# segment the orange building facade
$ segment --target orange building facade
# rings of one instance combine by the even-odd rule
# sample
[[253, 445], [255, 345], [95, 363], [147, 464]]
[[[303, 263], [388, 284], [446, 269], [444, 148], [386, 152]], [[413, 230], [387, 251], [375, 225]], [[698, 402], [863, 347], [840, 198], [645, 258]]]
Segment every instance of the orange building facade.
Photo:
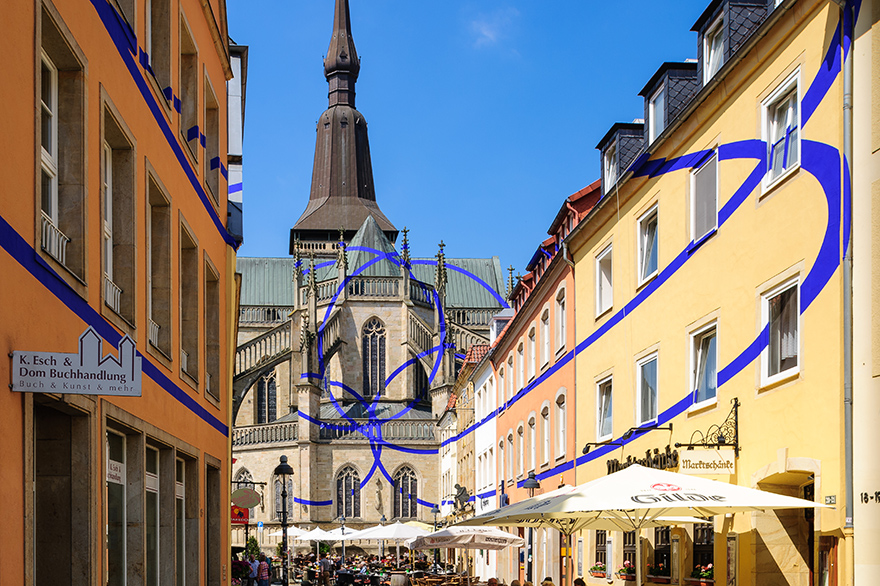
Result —
[[[574, 467], [564, 465], [575, 455], [575, 361], [570, 359], [575, 346], [574, 275], [567, 249], [562, 246], [563, 240], [598, 201], [600, 190], [597, 181], [566, 199], [548, 230], [549, 238], [541, 243], [527, 266], [528, 271], [513, 288], [509, 299], [515, 314], [495, 344], [491, 355], [495, 374], [498, 410], [496, 424], [496, 467], [501, 504], [518, 502], [530, 496], [523, 484], [532, 473], [540, 485], [535, 494], [552, 491], [562, 484], [575, 485]], [[497, 570], [499, 579], [508, 583], [514, 579], [538, 582], [547, 576], [560, 584], [568, 571], [561, 561], [566, 542], [557, 530], [508, 528], [525, 538], [525, 548], [498, 551]]]
[[224, 0], [14, 0], [4, 5], [0, 27], [7, 49], [0, 121], [5, 139], [0, 146], [5, 171], [0, 196], [0, 268], [5, 286], [0, 289], [0, 343], [4, 356], [0, 376], [10, 387], [0, 390], [3, 449], [0, 453], [0, 498], [7, 510], [0, 544], [5, 556], [0, 571], [3, 584], [139, 584], [188, 585], [229, 583], [229, 439], [231, 368], [237, 312], [235, 251], [239, 241], [227, 232], [227, 83], [232, 73]]

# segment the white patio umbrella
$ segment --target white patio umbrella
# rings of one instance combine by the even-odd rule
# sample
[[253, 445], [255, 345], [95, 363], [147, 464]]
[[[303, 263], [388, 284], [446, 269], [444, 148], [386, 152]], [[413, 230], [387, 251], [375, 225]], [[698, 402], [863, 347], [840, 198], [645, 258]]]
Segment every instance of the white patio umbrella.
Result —
[[[509, 523], [514, 524], [540, 521], [570, 534], [578, 529], [612, 520], [628, 531], [643, 529], [670, 517], [693, 515], [705, 517], [730, 513], [792, 508], [826, 507], [823, 504], [699, 477], [633, 465], [623, 470], [580, 485], [573, 491], [530, 504], [515, 513]], [[636, 582], [641, 582], [641, 565], [636, 563]], [[640, 540], [636, 540], [636, 559], [641, 560]]]
[[333, 542], [338, 541], [339, 537], [332, 533], [324, 530], [318, 527], [301, 535], [295, 538], [295, 541], [309, 542], [313, 541], [318, 542], [324, 541], [325, 542]]
[[474, 527], [453, 526], [407, 541], [407, 545], [412, 549], [422, 550], [427, 549], [444, 548], [500, 550], [511, 546], [520, 547], [524, 544], [524, 540], [519, 536], [504, 532], [494, 527]]
[[[287, 536], [295, 538], [300, 536], [307, 532], [294, 526], [290, 526], [292, 527], [287, 527]], [[268, 534], [271, 536], [280, 536], [284, 533], [280, 530]]]
[[388, 525], [379, 525], [359, 532], [355, 539], [362, 540], [391, 541], [396, 543], [397, 555], [397, 564], [399, 568], [400, 552], [400, 544], [405, 541], [429, 534], [431, 532], [406, 524], [398, 522]]

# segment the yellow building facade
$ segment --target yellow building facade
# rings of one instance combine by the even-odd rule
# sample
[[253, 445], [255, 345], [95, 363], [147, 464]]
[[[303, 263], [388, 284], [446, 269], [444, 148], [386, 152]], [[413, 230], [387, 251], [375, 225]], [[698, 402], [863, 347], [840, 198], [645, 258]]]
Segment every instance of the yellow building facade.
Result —
[[[574, 544], [578, 563], [589, 584], [620, 580], [614, 574], [623, 563], [640, 563], [649, 575], [669, 572], [680, 583], [689, 583], [696, 566], [717, 584], [850, 584], [852, 540], [845, 517], [842, 242], [848, 196], [843, 187], [842, 156], [841, 8], [833, 1], [771, 1], [760, 13], [753, 3], [712, 2], [694, 26], [699, 42], [698, 61], [664, 65], [645, 87], [645, 123], [615, 125], [599, 146], [603, 159], [603, 198], [568, 239], [575, 266], [578, 347], [575, 351], [577, 387], [577, 482], [582, 483], [635, 463], [682, 472], [721, 471], [709, 478], [833, 504], [837, 508], [739, 514], [635, 534], [583, 532]], [[635, 560], [635, 538], [645, 543], [643, 560]], [[742, 19], [743, 10], [753, 10], [754, 19]], [[743, 20], [760, 22], [745, 31]]]

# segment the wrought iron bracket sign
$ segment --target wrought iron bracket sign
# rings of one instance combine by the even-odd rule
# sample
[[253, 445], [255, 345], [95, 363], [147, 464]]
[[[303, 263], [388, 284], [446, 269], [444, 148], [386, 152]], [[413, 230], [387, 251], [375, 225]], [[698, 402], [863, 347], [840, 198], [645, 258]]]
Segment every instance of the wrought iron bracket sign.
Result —
[[736, 397], [732, 399], [733, 405], [730, 412], [725, 420], [719, 425], [713, 424], [705, 433], [698, 430], [691, 435], [691, 443], [684, 443], [676, 442], [674, 447], [692, 449], [695, 447], [716, 449], [723, 447], [732, 447], [737, 458], [741, 449], [738, 440], [738, 410], [740, 403]]

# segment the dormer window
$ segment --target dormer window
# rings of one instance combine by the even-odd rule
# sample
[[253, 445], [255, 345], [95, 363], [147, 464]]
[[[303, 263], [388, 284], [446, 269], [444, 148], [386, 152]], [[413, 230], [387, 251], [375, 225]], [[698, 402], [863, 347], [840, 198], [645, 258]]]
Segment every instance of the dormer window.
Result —
[[662, 133], [666, 126], [665, 110], [666, 94], [666, 88], [664, 84], [651, 97], [649, 103], [648, 121], [649, 127], [649, 143], [652, 143]]
[[723, 16], [717, 19], [705, 34], [703, 51], [704, 59], [703, 69], [704, 75], [704, 84], [713, 78], [715, 74], [719, 71], [724, 62], [723, 40], [724, 22]]
[[604, 171], [604, 193], [606, 193], [616, 184], [618, 177], [618, 163], [617, 142], [616, 140], [605, 150], [603, 163]]

